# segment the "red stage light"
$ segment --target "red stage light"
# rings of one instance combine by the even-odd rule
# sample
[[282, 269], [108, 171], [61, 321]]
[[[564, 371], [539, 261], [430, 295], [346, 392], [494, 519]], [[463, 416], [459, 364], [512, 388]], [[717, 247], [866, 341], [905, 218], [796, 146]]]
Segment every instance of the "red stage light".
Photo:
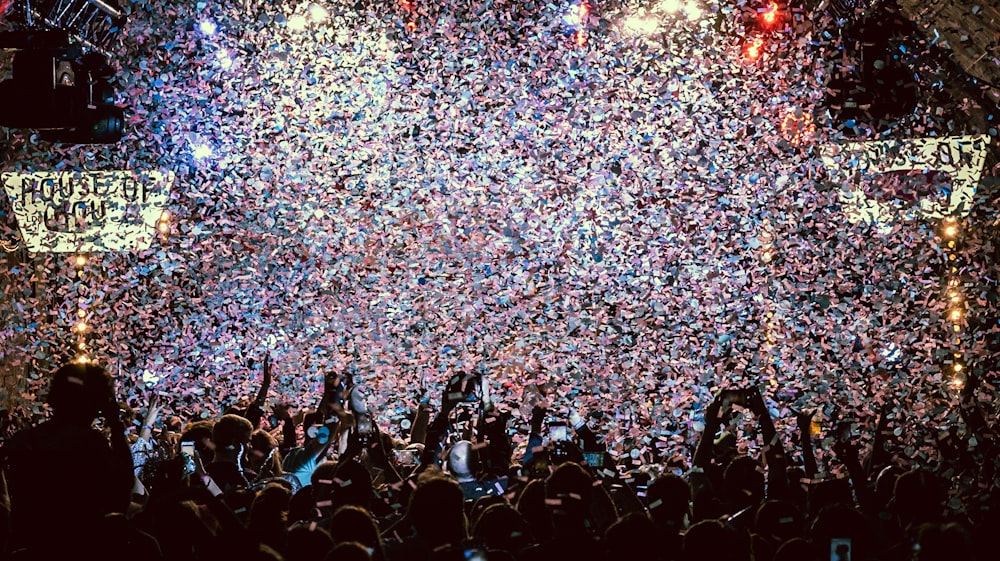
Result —
[[754, 60], [758, 59], [761, 54], [764, 41], [763, 38], [758, 36], [750, 43], [748, 45], [746, 49], [746, 55], [750, 60]]
[[772, 2], [766, 10], [762, 12], [760, 16], [762, 20], [766, 26], [771, 26], [777, 21], [778, 17], [778, 6], [776, 2]]

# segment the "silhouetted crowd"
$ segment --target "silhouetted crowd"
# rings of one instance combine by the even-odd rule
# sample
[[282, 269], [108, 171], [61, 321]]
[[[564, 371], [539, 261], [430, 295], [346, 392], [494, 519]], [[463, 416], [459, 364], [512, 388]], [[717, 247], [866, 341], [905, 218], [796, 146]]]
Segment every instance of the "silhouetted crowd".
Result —
[[[629, 470], [609, 454], [602, 435], [577, 411], [560, 420], [538, 403], [531, 411], [528, 444], [521, 452], [511, 444], [511, 413], [491, 399], [488, 381], [480, 375], [455, 374], [444, 388], [438, 409], [425, 398], [406, 424], [405, 439], [391, 437], [374, 422], [362, 385], [337, 372], [326, 375], [323, 394], [313, 410], [296, 412], [286, 404], [266, 407], [271, 375], [265, 362], [263, 382], [256, 397], [212, 420], [159, 419], [163, 406], [154, 396], [137, 431], [127, 429], [112, 377], [98, 365], [71, 363], [54, 372], [47, 400], [51, 414], [45, 422], [15, 433], [3, 443], [3, 560], [105, 559], [345, 561], [607, 559], [824, 561], [994, 559], [991, 530], [1000, 528], [995, 422], [974, 398], [974, 386], [963, 401], [964, 433], [940, 435], [941, 468], [933, 470], [900, 462], [884, 443], [895, 430], [887, 413], [880, 418], [871, 448], [864, 451], [845, 424], [834, 450], [849, 477], [831, 477], [820, 472], [814, 460], [810, 412], [798, 412], [799, 442], [782, 442], [758, 390], [726, 389], [705, 407], [704, 427], [690, 466], [668, 462]], [[736, 411], [753, 417], [762, 457], [741, 455], [739, 438], [726, 426]], [[957, 481], [973, 481], [974, 495], [956, 495]], [[956, 442], [973, 437], [973, 453]], [[638, 440], [655, 448], [655, 439]]]

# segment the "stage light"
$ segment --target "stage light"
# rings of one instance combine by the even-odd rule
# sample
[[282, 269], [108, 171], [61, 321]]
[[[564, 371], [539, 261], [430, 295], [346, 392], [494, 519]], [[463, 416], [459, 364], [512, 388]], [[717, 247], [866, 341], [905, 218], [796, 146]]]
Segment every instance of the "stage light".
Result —
[[305, 16], [298, 14], [290, 16], [287, 22], [287, 26], [290, 30], [295, 31], [301, 31], [305, 29], [307, 22]]
[[0, 32], [0, 48], [15, 49], [12, 78], [0, 82], [0, 125], [10, 128], [37, 129], [41, 138], [51, 142], [74, 143], [114, 143], [121, 139], [124, 131], [124, 111], [114, 104], [114, 91], [108, 81], [114, 73], [106, 57], [95, 51], [81, 52], [81, 46], [71, 43], [67, 30], [29, 30]]
[[951, 238], [956, 236], [958, 232], [958, 231], [957, 227], [952, 225], [953, 226], [946, 226], [944, 230], [944, 233], [946, 237]]
[[216, 57], [220, 66], [224, 69], [228, 69], [232, 67], [233, 61], [228, 52], [223, 49], [216, 52]]
[[77, 255], [75, 258], [75, 265], [78, 267], [82, 267], [86, 265], [87, 261], [87, 260], [86, 256], [82, 255]]
[[678, 12], [682, 7], [680, 0], [663, 0], [657, 4], [655, 9], [659, 11], [664, 11], [671, 14]]
[[80, 321], [74, 326], [74, 330], [80, 333], [84, 333], [87, 329], [88, 327], [86, 322], [84, 321]]
[[194, 147], [192, 153], [193, 157], [197, 160], [203, 160], [209, 158], [213, 156], [214, 152], [212, 148], [206, 144], [199, 144]]
[[78, 312], [78, 317], [80, 317], [82, 319], [86, 317], [87, 313], [88, 312], [84, 309], [79, 309]]
[[692, 1], [687, 3], [683, 6], [683, 10], [689, 19], [694, 20], [700, 18], [703, 14], [703, 10], [697, 3]]
[[329, 17], [329, 13], [323, 6], [313, 3], [309, 8], [309, 13], [312, 20], [317, 23], [325, 21]]
[[199, 23], [199, 28], [202, 33], [208, 35], [214, 35], [217, 30], [217, 24], [210, 20], [204, 20]]
[[770, 26], [774, 25], [778, 18], [778, 6], [776, 2], [772, 2], [766, 10], [760, 12], [760, 19], [766, 26]]
[[949, 318], [954, 322], [959, 322], [962, 318], [962, 311], [958, 309], [953, 309], [949, 314]]
[[762, 53], [762, 49], [764, 42], [763, 38], [758, 36], [753, 39], [748, 45], [746, 49], [746, 55], [752, 62], [758, 59]]
[[631, 33], [641, 35], [647, 35], [655, 33], [659, 27], [659, 23], [655, 18], [647, 16], [642, 16], [635, 14], [628, 17], [624, 22], [624, 28]]

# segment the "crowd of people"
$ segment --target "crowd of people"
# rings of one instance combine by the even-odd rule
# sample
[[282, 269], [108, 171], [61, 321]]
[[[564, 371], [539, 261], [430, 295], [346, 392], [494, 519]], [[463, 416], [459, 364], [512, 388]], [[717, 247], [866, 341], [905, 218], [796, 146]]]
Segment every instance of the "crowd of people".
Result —
[[[306, 561], [496, 559], [509, 560], [650, 558], [668, 560], [883, 561], [991, 558], [993, 533], [999, 521], [996, 423], [967, 394], [963, 410], [967, 435], [943, 434], [938, 445], [945, 460], [936, 471], [902, 460], [890, 442], [897, 431], [885, 411], [874, 430], [874, 445], [862, 451], [850, 433], [850, 423], [841, 424], [835, 451], [847, 474], [843, 477], [822, 476], [813, 454], [812, 412], [797, 413], [798, 441], [785, 443], [776, 430], [764, 398], [757, 389], [730, 389], [718, 393], [705, 407], [704, 425], [690, 466], [658, 458], [658, 470], [638, 469], [609, 455], [605, 435], [591, 427], [587, 413], [574, 411], [564, 419], [536, 403], [531, 411], [527, 447], [513, 446], [509, 409], [494, 400], [490, 382], [481, 375], [455, 374], [432, 404], [427, 398], [413, 412], [405, 440], [391, 437], [375, 422], [362, 385], [346, 373], [329, 372], [315, 408], [297, 412], [282, 398], [271, 408], [269, 361], [265, 361], [263, 381], [256, 395], [216, 417], [192, 420], [159, 418], [163, 406], [155, 396], [134, 429], [111, 376], [99, 364], [68, 363], [52, 375], [47, 400], [52, 416], [9, 437], [2, 446], [2, 559], [20, 561], [70, 558], [169, 560], [229, 559]], [[743, 454], [732, 423], [738, 409], [750, 415], [762, 445], [759, 456]], [[974, 479], [977, 496], [956, 496], [954, 479]]]

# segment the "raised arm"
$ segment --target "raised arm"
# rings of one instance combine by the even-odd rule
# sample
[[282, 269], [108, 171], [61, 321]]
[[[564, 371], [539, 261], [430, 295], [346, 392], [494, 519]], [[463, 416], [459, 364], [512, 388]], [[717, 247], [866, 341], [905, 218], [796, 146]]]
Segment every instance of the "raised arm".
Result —
[[787, 494], [788, 489], [787, 470], [787, 455], [782, 442], [774, 426], [773, 420], [760, 392], [755, 387], [745, 391], [747, 405], [757, 417], [763, 440], [763, 449], [767, 463], [768, 489], [768, 499], [784, 498]]
[[796, 424], [798, 431], [798, 438], [802, 452], [803, 464], [806, 478], [813, 479], [818, 471], [813, 448], [811, 427], [816, 411], [810, 411], [796, 412]]
[[270, 365], [270, 357], [269, 353], [264, 356], [262, 368], [262, 382], [254, 401], [250, 404], [244, 416], [251, 422], [254, 430], [259, 429], [264, 412], [263, 408], [272, 382], [272, 375]]

